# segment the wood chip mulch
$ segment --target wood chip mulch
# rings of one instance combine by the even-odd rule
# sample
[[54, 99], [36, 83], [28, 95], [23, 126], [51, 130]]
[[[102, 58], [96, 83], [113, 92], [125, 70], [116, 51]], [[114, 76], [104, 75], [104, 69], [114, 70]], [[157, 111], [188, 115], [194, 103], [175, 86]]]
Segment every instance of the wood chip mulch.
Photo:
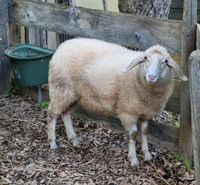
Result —
[[173, 159], [174, 154], [163, 148], [157, 148], [151, 145], [150, 150], [153, 156], [153, 162], [144, 162], [140, 148], [140, 142], [137, 143], [138, 157], [140, 161], [140, 166], [136, 169], [132, 169], [129, 165], [127, 157], [128, 141], [127, 133], [120, 133], [105, 127], [100, 123], [96, 123], [91, 121], [85, 121], [76, 117], [73, 119], [76, 130], [81, 142], [81, 148], [76, 148], [72, 147], [66, 138], [63, 124], [59, 121], [57, 127], [57, 138], [60, 145], [59, 149], [54, 151], [50, 150], [47, 142], [46, 125], [46, 109], [40, 109], [35, 103], [29, 100], [25, 100], [17, 96], [13, 96], [9, 98], [4, 96], [0, 96], [0, 185], [8, 185], [6, 184], [34, 185], [44, 184], [51, 185], [188, 185], [195, 184], [194, 169], [186, 170], [185, 165], [181, 162]]

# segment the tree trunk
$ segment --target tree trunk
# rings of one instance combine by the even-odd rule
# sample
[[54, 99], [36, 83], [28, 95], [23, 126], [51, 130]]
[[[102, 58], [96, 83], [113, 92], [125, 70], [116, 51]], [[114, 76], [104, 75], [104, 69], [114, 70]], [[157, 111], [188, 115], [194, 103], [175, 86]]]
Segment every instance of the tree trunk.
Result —
[[171, 2], [171, 0], [142, 0], [144, 1], [138, 0], [119, 0], [119, 5], [118, 3], [119, 11], [121, 12], [128, 13], [145, 16], [154, 17], [162, 19], [167, 19], [169, 14]]

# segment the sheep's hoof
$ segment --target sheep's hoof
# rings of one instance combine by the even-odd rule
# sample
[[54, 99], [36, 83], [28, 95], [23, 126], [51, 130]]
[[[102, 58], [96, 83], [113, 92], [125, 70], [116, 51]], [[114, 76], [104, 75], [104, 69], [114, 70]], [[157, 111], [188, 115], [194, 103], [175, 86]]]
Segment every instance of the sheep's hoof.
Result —
[[151, 152], [145, 152], [144, 155], [144, 161], [151, 161], [153, 159], [151, 154], [149, 153]]
[[59, 148], [59, 145], [55, 142], [54, 142], [50, 144], [50, 149], [54, 150]]
[[72, 138], [74, 139], [70, 139], [71, 143], [72, 143], [73, 147], [78, 148], [80, 148], [80, 142], [78, 138]]
[[130, 158], [130, 164], [132, 168], [137, 168], [139, 166], [139, 162], [137, 158], [132, 159], [134, 158]]

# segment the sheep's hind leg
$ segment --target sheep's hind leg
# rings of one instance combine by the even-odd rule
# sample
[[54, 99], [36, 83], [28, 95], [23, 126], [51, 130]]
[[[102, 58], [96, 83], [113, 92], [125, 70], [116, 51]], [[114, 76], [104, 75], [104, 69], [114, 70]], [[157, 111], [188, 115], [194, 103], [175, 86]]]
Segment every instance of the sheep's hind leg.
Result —
[[71, 117], [69, 112], [66, 112], [62, 114], [62, 118], [66, 131], [68, 139], [68, 140], [72, 142], [73, 146], [78, 147], [79, 147], [79, 141], [75, 132], [72, 121]]
[[128, 156], [131, 164], [129, 164], [133, 167], [137, 167], [139, 164], [139, 163], [136, 152], [136, 147], [137, 131], [137, 121], [139, 121], [131, 116], [127, 115], [120, 115], [119, 117], [122, 123], [122, 124], [124, 127], [129, 133], [129, 139], [130, 137], [129, 144], [129, 149]]
[[49, 145], [50, 143], [50, 149], [57, 149], [58, 147], [57, 143], [56, 142], [56, 125], [57, 115], [52, 115], [49, 110], [48, 121], [47, 130]]
[[150, 152], [149, 151], [147, 139], [148, 126], [148, 122], [147, 121], [143, 121], [141, 124], [141, 133], [142, 147], [142, 151], [144, 156], [144, 160], [147, 161], [148, 161], [152, 160], [152, 156]]

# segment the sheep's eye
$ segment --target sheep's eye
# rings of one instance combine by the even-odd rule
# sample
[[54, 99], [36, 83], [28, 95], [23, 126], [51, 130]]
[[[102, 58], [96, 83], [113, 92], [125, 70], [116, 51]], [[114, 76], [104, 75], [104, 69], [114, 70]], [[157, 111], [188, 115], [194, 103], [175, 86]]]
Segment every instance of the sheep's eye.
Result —
[[147, 60], [147, 57], [145, 55], [144, 59]]
[[165, 60], [165, 63], [168, 64], [168, 60]]

